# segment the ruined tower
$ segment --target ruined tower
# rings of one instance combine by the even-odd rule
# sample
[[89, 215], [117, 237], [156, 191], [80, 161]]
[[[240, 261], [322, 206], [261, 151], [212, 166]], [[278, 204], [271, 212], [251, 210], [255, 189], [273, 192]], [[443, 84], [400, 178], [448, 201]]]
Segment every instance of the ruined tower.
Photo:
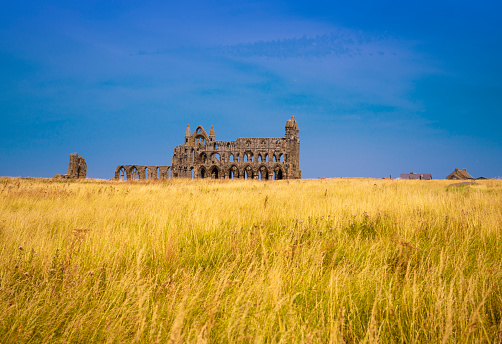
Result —
[[70, 155], [68, 171], [68, 175], [72, 178], [78, 179], [87, 177], [86, 176], [87, 166], [85, 160], [80, 156], [76, 153], [71, 153]]
[[87, 166], [84, 158], [80, 156], [76, 153], [71, 153], [70, 155], [68, 169], [68, 173], [63, 175], [57, 174], [53, 178], [60, 179], [86, 179]]

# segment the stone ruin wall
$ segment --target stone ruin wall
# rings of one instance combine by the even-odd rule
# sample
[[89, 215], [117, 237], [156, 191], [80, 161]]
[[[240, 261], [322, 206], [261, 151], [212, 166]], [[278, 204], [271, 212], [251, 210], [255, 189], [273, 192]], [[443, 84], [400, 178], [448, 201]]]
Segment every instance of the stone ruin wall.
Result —
[[71, 153], [69, 160], [68, 173], [63, 175], [57, 174], [52, 178], [59, 179], [85, 179], [87, 171], [87, 165], [84, 158], [80, 156], [76, 153]]
[[114, 179], [119, 180], [149, 179], [170, 179], [172, 166], [152, 166], [130, 165], [119, 165], [115, 171], [115, 175]]
[[115, 171], [115, 180], [155, 179], [186, 178], [203, 179], [207, 178], [216, 179], [259, 179], [263, 180], [294, 179], [301, 179], [301, 172], [299, 163], [300, 143], [298, 126], [293, 116], [286, 123], [284, 138], [239, 138], [235, 141], [215, 141], [214, 126], [212, 125], [209, 136], [201, 125], [192, 134], [188, 125], [186, 131], [184, 144], [178, 146], [173, 150], [172, 166], [166, 166], [118, 165]]

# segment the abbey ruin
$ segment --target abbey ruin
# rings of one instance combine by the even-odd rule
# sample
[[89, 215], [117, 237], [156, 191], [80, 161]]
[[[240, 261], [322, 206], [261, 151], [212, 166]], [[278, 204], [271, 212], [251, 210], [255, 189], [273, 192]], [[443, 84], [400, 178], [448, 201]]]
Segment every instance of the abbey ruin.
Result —
[[78, 153], [71, 153], [70, 155], [68, 169], [68, 173], [63, 175], [57, 174], [52, 178], [59, 179], [85, 179], [87, 171], [87, 165], [84, 158], [78, 155]]
[[118, 165], [115, 171], [115, 180], [154, 179], [184, 178], [201, 179], [207, 178], [216, 179], [257, 179], [264, 180], [301, 179], [301, 173], [299, 162], [300, 143], [298, 125], [293, 115], [286, 123], [285, 134], [282, 138], [239, 138], [235, 141], [216, 141], [214, 127], [211, 126], [209, 136], [201, 125], [192, 133], [188, 124], [185, 133], [184, 143], [176, 147], [173, 152], [172, 166], [162, 166]]

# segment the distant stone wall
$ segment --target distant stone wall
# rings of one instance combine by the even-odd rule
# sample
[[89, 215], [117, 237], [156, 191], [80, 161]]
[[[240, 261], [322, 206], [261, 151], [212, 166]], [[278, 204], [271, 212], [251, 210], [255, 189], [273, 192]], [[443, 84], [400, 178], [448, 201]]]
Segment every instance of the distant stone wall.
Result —
[[85, 179], [87, 171], [87, 166], [84, 158], [83, 158], [76, 153], [71, 153], [69, 160], [68, 173], [63, 175], [57, 174], [53, 177], [56, 179]]
[[126, 180], [149, 179], [170, 179], [172, 167], [170, 166], [152, 166], [130, 165], [118, 165], [115, 171], [115, 175], [114, 179], [119, 180]]

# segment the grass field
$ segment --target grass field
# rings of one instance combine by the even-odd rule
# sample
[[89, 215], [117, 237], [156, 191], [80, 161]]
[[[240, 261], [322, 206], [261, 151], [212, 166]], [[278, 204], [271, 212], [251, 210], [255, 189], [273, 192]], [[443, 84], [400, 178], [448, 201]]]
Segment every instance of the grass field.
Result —
[[376, 342], [443, 343], [474, 342], [501, 343], [502, 337], [502, 180], [479, 181], [476, 185], [449, 186], [453, 181], [420, 181], [356, 179], [277, 181], [205, 181], [177, 180], [160, 182], [66, 181], [0, 178], [0, 343], [93, 343], [179, 343], [345, 343]]

